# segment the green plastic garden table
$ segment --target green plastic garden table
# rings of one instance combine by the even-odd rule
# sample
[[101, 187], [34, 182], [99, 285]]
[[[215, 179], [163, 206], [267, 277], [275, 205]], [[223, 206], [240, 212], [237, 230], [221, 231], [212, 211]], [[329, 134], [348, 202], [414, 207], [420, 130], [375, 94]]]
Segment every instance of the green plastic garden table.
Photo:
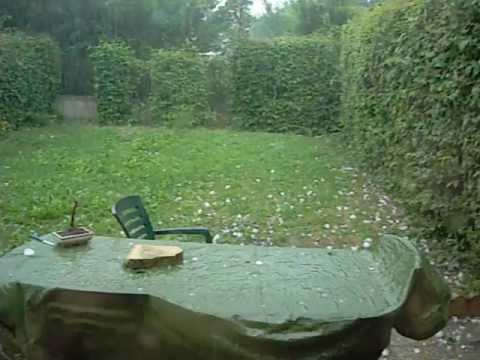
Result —
[[[26, 243], [0, 258], [0, 324], [12, 333], [16, 343], [28, 359], [338, 359], [365, 360], [378, 358], [382, 350], [388, 346], [392, 327], [413, 338], [426, 338], [440, 330], [446, 322], [449, 293], [443, 282], [422, 261], [415, 248], [408, 240], [385, 235], [374, 249], [360, 251], [267, 247], [140, 240], [94, 237], [87, 248], [57, 249], [35, 242]], [[184, 251], [184, 261], [182, 265], [137, 272], [124, 268], [124, 261], [133, 244], [179, 245]], [[25, 256], [23, 251], [28, 248], [35, 250], [34, 256]]]

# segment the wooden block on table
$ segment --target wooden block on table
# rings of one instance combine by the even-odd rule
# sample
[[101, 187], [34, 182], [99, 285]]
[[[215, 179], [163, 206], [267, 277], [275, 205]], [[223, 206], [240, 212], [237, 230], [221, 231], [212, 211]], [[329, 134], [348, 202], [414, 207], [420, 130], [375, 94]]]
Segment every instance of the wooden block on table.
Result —
[[182, 263], [183, 259], [183, 251], [181, 248], [174, 246], [139, 245], [134, 245], [127, 258], [126, 263], [126, 267], [133, 269], [140, 269], [149, 268], [166, 265], [176, 265]]

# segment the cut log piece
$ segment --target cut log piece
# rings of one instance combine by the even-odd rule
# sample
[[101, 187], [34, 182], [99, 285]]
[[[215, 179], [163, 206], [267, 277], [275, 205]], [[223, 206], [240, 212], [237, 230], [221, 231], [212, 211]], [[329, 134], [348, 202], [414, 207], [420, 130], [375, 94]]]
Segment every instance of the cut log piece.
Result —
[[158, 266], [171, 265], [176, 265], [182, 263], [183, 259], [183, 251], [181, 248], [174, 246], [163, 246], [141, 245], [135, 245], [130, 252], [126, 261], [126, 267], [133, 269], [141, 269], [150, 268]]

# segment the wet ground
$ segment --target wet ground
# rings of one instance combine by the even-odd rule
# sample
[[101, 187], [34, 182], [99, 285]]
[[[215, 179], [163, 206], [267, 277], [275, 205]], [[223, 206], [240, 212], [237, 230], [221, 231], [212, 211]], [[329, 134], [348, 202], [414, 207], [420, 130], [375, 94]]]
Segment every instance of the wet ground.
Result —
[[381, 359], [387, 360], [480, 360], [480, 318], [466, 319], [460, 319], [453, 317], [445, 329], [432, 338], [425, 341], [418, 342], [413, 340], [407, 339], [395, 332], [392, 335], [392, 344], [384, 353]]

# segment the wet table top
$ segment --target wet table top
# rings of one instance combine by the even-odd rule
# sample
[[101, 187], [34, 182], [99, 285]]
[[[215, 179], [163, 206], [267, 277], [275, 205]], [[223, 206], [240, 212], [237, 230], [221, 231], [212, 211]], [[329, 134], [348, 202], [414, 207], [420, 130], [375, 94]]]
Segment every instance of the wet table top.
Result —
[[[53, 248], [37, 242], [31, 242], [15, 249], [0, 259], [0, 287], [15, 283], [26, 284], [47, 289], [59, 288], [110, 293], [148, 294], [194, 311], [226, 318], [237, 318], [275, 324], [299, 318], [313, 319], [331, 322], [376, 317], [396, 311], [406, 300], [415, 269], [419, 266], [418, 253], [408, 240], [386, 235], [373, 249], [361, 251], [267, 247], [142, 240], [120, 238], [94, 237], [88, 246], [66, 249]], [[180, 246], [184, 251], [183, 265], [165, 267], [138, 272], [125, 268], [124, 262], [133, 244], [166, 245]], [[34, 256], [25, 256], [23, 251], [28, 248], [35, 250]]]

